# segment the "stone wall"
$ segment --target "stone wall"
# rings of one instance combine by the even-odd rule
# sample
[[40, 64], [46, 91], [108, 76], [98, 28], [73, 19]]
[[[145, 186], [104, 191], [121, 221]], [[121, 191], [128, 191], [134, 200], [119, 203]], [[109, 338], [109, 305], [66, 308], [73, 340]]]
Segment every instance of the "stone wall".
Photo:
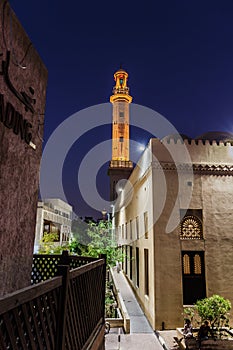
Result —
[[47, 71], [39, 56], [7, 1], [1, 1], [0, 6], [0, 12], [1, 16], [0, 27], [1, 38], [0, 43], [0, 125], [0, 219], [0, 296], [26, 286], [30, 284], [30, 277], [34, 238], [35, 232], [36, 214], [38, 195], [39, 171], [42, 149], [42, 143], [47, 77]]

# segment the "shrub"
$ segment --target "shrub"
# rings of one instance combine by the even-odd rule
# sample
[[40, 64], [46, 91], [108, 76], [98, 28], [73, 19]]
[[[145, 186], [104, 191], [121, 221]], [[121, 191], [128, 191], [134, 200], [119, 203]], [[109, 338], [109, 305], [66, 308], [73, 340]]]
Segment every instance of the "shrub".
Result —
[[229, 300], [222, 297], [218, 295], [213, 295], [213, 296], [199, 300], [195, 303], [193, 307], [185, 308], [184, 311], [184, 317], [191, 319], [194, 327], [200, 326], [205, 320], [209, 321], [212, 328], [216, 332], [214, 332], [217, 337], [221, 337], [220, 329], [223, 327], [229, 327], [229, 313], [231, 309], [231, 303]]
[[219, 328], [220, 327], [224, 327], [229, 325], [229, 312], [231, 308], [231, 304], [229, 300], [222, 297], [218, 295], [214, 295], [210, 297], [200, 300], [197, 301], [195, 305], [196, 305], [197, 312], [200, 317], [202, 322], [206, 320], [210, 322], [212, 328], [215, 327]]

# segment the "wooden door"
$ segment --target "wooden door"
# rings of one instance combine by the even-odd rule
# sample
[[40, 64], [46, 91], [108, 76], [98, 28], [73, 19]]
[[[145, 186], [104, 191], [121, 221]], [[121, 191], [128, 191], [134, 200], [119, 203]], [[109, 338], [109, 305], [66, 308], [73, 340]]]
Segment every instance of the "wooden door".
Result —
[[205, 269], [204, 260], [204, 251], [182, 251], [182, 261], [183, 283], [183, 305], [191, 305], [195, 303], [198, 299], [202, 299], [206, 297]]

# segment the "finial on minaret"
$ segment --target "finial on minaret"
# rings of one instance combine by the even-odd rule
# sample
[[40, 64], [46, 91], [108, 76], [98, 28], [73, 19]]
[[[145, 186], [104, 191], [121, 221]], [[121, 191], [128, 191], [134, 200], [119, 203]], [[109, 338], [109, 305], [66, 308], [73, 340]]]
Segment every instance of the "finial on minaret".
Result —
[[120, 69], [116, 71], [114, 75], [115, 85], [113, 89], [113, 94], [110, 98], [110, 102], [118, 101], [122, 100], [130, 103], [132, 102], [132, 98], [129, 94], [129, 88], [127, 85], [128, 74], [124, 69], [120, 68]]

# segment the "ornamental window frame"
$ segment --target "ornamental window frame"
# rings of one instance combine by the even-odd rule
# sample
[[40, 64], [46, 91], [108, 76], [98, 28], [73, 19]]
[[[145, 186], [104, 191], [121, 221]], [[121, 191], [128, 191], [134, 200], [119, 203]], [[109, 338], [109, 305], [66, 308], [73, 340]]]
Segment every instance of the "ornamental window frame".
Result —
[[180, 224], [180, 239], [183, 240], [202, 240], [203, 238], [203, 227], [202, 222], [197, 216], [193, 215], [186, 215], [182, 220]]

